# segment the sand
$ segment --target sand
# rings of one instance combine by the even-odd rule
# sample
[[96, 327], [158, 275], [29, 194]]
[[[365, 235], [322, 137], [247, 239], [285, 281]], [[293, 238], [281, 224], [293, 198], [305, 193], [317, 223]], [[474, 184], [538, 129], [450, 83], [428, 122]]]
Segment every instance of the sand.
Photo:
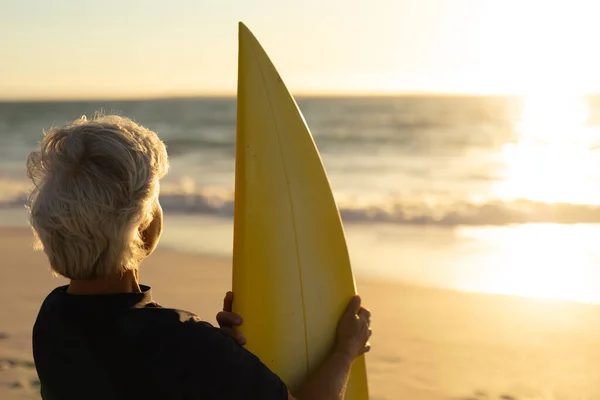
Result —
[[[367, 358], [372, 399], [410, 399], [418, 400], [441, 399], [469, 400], [473, 399], [600, 399], [600, 306], [492, 295], [473, 294], [410, 286], [358, 277], [359, 290], [373, 315], [372, 351]], [[39, 399], [39, 387], [31, 355], [31, 328], [42, 300], [53, 288], [64, 283], [62, 279], [52, 277], [43, 254], [31, 251], [31, 232], [21, 229], [0, 229], [0, 253], [2, 257], [0, 274], [0, 400]], [[153, 286], [154, 298], [164, 306], [188, 309], [213, 323], [224, 294], [230, 287], [230, 259], [179, 253], [160, 249], [142, 265], [141, 282]]]

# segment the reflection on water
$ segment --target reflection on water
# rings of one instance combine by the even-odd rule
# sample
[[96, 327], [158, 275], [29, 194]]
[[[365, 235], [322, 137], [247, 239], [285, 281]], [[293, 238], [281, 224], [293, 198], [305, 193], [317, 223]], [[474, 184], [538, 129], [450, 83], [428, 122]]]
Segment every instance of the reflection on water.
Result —
[[[457, 229], [459, 236], [470, 241], [472, 252], [459, 257], [464, 264], [455, 284], [463, 289], [499, 293], [600, 303], [600, 252], [597, 245], [600, 235], [600, 225], [531, 224], [527, 225], [496, 227], [462, 227]], [[507, 143], [501, 148], [505, 169], [502, 180], [494, 186], [495, 195], [504, 200], [524, 199], [547, 203], [600, 204], [600, 129], [588, 124], [590, 109], [588, 101], [584, 96], [550, 94], [524, 97], [521, 117], [516, 127], [519, 137], [516, 143]]]
[[521, 120], [517, 127], [520, 137], [517, 143], [506, 144], [502, 149], [506, 165], [505, 178], [494, 188], [495, 194], [504, 199], [523, 198], [536, 201], [549, 202], [564, 202], [578, 204], [600, 204], [600, 187], [598, 183], [600, 178], [600, 153], [594, 150], [599, 140], [598, 129], [586, 125], [590, 112], [587, 100], [583, 96], [551, 95], [549, 96], [530, 96], [525, 98]]

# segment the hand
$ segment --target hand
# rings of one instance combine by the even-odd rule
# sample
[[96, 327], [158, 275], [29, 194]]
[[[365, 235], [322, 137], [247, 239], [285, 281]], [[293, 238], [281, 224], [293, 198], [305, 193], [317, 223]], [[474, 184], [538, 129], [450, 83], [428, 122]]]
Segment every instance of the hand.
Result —
[[223, 306], [223, 311], [219, 312], [216, 316], [217, 321], [220, 327], [221, 332], [228, 336], [232, 337], [235, 341], [242, 345], [246, 344], [246, 338], [240, 333], [235, 330], [235, 326], [241, 325], [243, 321], [240, 316], [232, 312], [233, 292], [229, 291], [225, 296]]
[[354, 359], [370, 350], [370, 345], [368, 341], [372, 333], [370, 326], [370, 312], [361, 306], [361, 298], [355, 295], [351, 300], [340, 320], [337, 330], [335, 351], [349, 357], [350, 361], [354, 361]]

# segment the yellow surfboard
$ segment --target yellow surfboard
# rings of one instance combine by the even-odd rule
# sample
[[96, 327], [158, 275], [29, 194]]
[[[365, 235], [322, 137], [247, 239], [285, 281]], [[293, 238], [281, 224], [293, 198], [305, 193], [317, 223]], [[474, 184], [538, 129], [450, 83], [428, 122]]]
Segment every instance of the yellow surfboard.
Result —
[[[296, 103], [260, 44], [248, 29], [240, 22], [238, 78], [233, 268], [234, 311], [245, 318], [240, 331], [247, 337], [246, 347], [257, 356], [286, 383], [292, 392], [304, 381], [309, 373], [321, 364], [332, 348], [338, 321], [356, 288], [340, 217], [321, 158], [305, 121]], [[367, 400], [368, 394], [365, 360], [363, 355], [353, 364], [345, 399], [350, 400]]]

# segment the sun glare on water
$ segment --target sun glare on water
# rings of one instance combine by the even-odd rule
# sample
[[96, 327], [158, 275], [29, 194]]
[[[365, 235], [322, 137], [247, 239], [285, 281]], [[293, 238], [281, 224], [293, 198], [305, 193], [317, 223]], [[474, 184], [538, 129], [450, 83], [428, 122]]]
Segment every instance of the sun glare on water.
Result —
[[590, 127], [586, 126], [590, 111], [586, 99], [582, 96], [550, 94], [526, 96], [524, 100], [522, 116], [517, 126], [517, 130], [520, 137], [517, 143], [506, 144], [502, 150], [507, 169], [505, 179], [495, 186], [495, 192], [501, 198], [507, 200], [519, 198], [548, 203], [597, 204], [600, 200], [600, 186], [598, 182], [598, 154], [593, 149], [598, 137]]
[[[496, 196], [505, 201], [521, 199], [547, 203], [600, 204], [600, 152], [596, 151], [599, 138], [598, 129], [587, 124], [591, 112], [584, 96], [550, 94], [525, 96], [522, 113], [516, 127], [519, 137], [516, 142], [504, 145], [501, 151], [505, 164], [505, 178], [493, 187]], [[483, 228], [460, 228], [460, 235], [486, 244], [491, 247], [486, 259], [478, 259], [477, 265], [485, 265], [485, 274], [474, 278], [472, 283], [488, 292], [589, 302], [600, 302], [600, 253], [597, 249], [597, 243], [600, 238], [600, 226], [594, 225], [531, 224], [527, 225]]]

